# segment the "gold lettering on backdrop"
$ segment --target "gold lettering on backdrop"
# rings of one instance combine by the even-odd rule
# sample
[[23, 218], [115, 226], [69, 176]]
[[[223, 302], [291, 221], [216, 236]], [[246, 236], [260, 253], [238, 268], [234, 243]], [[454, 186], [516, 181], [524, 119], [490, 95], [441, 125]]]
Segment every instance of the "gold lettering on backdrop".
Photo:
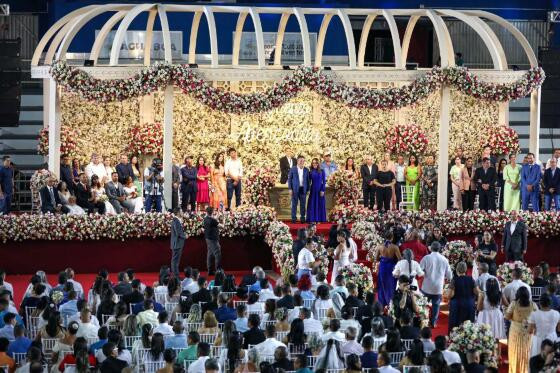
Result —
[[308, 102], [289, 102], [281, 107], [262, 114], [238, 116], [232, 117], [232, 123], [231, 127], [230, 138], [236, 141], [246, 143], [255, 143], [253, 142], [304, 144], [316, 143], [320, 141], [321, 135], [319, 131], [314, 124], [313, 117], [314, 112], [312, 103]]

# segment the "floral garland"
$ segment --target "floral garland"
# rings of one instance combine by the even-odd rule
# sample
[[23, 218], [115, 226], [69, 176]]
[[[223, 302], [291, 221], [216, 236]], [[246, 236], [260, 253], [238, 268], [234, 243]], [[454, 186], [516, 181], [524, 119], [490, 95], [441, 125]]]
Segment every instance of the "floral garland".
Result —
[[518, 81], [508, 84], [494, 84], [481, 81], [465, 67], [434, 68], [408, 85], [379, 90], [352, 86], [337, 82], [323, 74], [321, 69], [308, 67], [299, 67], [290, 75], [263, 93], [240, 94], [229, 92], [213, 87], [196, 73], [185, 65], [155, 64], [126, 79], [103, 80], [94, 78], [86, 72], [63, 61], [56, 61], [51, 67], [50, 73], [57, 83], [68, 91], [74, 92], [86, 99], [101, 102], [120, 101], [152, 93], [172, 83], [201, 102], [217, 110], [233, 113], [263, 112], [281, 106], [288, 100], [294, 97], [306, 87], [329, 98], [356, 108], [365, 108], [391, 110], [411, 105], [428, 96], [443, 85], [449, 85], [466, 94], [482, 99], [502, 102], [522, 98], [541, 85], [545, 78], [544, 71], [539, 67], [530, 69]]
[[265, 236], [265, 241], [271, 248], [275, 260], [280, 270], [281, 275], [284, 281], [288, 281], [288, 277], [294, 272], [295, 262], [293, 255], [293, 239], [288, 225], [280, 221], [272, 221], [269, 226]]
[[334, 203], [337, 205], [357, 205], [360, 195], [360, 181], [354, 173], [349, 173], [345, 170], [341, 169], [332, 173], [327, 180], [327, 185], [335, 189]]
[[460, 240], [452, 240], [454, 241], [449, 241], [443, 249], [441, 254], [447, 258], [452, 269], [455, 270], [456, 265], [460, 262], [463, 261], [468, 264], [472, 264], [475, 257], [473, 249], [467, 242]]
[[39, 191], [42, 187], [46, 185], [48, 178], [53, 175], [51, 172], [45, 169], [41, 169], [36, 171], [35, 171], [31, 177], [30, 182], [30, 187], [32, 198], [32, 212], [37, 213], [40, 211], [40, 202]]
[[[34, 215], [28, 214], [0, 216], [0, 241], [5, 243], [9, 241], [40, 240], [98, 240], [103, 239], [124, 240], [132, 238], [153, 238], [169, 236], [172, 214], [166, 213], [148, 213], [144, 214], [122, 214], [111, 216], [94, 214], [90, 215], [56, 215], [50, 214]], [[275, 219], [275, 213], [272, 208], [247, 206], [243, 205], [234, 212], [219, 214], [220, 228], [221, 235], [229, 237], [252, 235], [265, 235], [270, 225]], [[182, 216], [186, 236], [200, 236], [203, 232], [203, 221], [205, 214], [201, 212]], [[43, 179], [45, 174], [43, 173], [35, 179]]]
[[352, 263], [338, 270], [338, 274], [343, 276], [346, 282], [347, 283], [352, 282], [360, 289], [365, 293], [373, 289], [374, 286], [372, 273], [370, 269], [366, 266], [360, 263]]
[[[428, 305], [428, 301], [427, 297], [422, 294], [423, 293], [416, 292], [416, 304], [418, 308], [418, 313], [415, 315], [420, 319], [421, 327], [428, 326], [429, 318], [429, 313], [430, 311]], [[395, 311], [394, 306], [392, 300], [389, 305], [389, 315], [394, 319], [396, 319]]]
[[450, 335], [450, 341], [449, 350], [461, 353], [473, 350], [487, 354], [489, 357], [494, 355], [495, 340], [489, 325], [485, 324], [474, 323], [470, 321], [466, 321], [459, 326], [453, 328]]
[[378, 233], [376, 225], [370, 221], [362, 221], [353, 222], [351, 235], [354, 237], [362, 240], [362, 249], [366, 250], [366, 260], [372, 262], [372, 269], [373, 273], [377, 273], [379, 264], [378, 257], [379, 257], [378, 252], [379, 247], [384, 241], [382, 237]]
[[[505, 225], [510, 218], [509, 213], [501, 211], [492, 211], [488, 212], [480, 210], [466, 211], [447, 210], [443, 211], [432, 211], [428, 210], [418, 211], [411, 211], [391, 210], [382, 215], [377, 211], [369, 210], [358, 204], [358, 206], [335, 206], [329, 215], [332, 221], [343, 217], [349, 222], [363, 220], [374, 223], [379, 227], [383, 226], [388, 221], [406, 218], [412, 221], [418, 218], [425, 222], [429, 220], [433, 221], [436, 226], [440, 227], [445, 235], [468, 235], [477, 234], [486, 230], [494, 234], [502, 233]], [[557, 223], [560, 219], [560, 213], [554, 211], [538, 212], [519, 211], [520, 216], [527, 226], [529, 235], [538, 238], [560, 236], [560, 227]]]
[[508, 284], [513, 281], [513, 270], [516, 268], [520, 268], [522, 272], [521, 280], [529, 285], [533, 285], [533, 278], [531, 270], [524, 262], [518, 261], [513, 262], [506, 262], [498, 266], [497, 272], [497, 276], [500, 281], [504, 285]]
[[127, 149], [131, 154], [144, 155], [155, 155], [162, 154], [163, 144], [163, 128], [161, 123], [146, 123], [144, 124], [137, 124], [132, 127], [130, 135], [130, 140]]
[[255, 206], [270, 206], [269, 192], [275, 185], [279, 175], [269, 167], [254, 169], [248, 172], [244, 181], [244, 200], [248, 203]]
[[416, 156], [424, 154], [425, 151], [428, 145], [428, 140], [425, 133], [421, 128], [414, 124], [409, 124], [407, 125], [398, 125], [393, 127], [386, 135], [386, 151], [395, 154], [415, 154]]
[[[74, 158], [78, 156], [77, 148], [77, 144], [76, 140], [80, 135], [77, 130], [65, 127], [62, 127], [60, 133], [60, 153], [69, 156], [70, 158]], [[37, 150], [38, 154], [45, 156], [48, 156], [49, 150], [49, 128], [43, 128], [40, 133], [38, 141]]]
[[481, 140], [480, 144], [482, 152], [482, 147], [489, 145], [492, 150], [492, 154], [499, 155], [503, 155], [516, 154], [520, 152], [519, 137], [516, 131], [505, 125], [498, 125], [490, 128], [489, 130]]

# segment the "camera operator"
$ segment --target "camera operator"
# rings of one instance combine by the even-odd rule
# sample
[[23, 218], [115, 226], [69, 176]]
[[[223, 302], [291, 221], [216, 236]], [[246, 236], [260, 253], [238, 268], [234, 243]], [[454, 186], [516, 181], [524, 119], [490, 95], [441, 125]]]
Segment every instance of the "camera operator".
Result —
[[393, 296], [392, 302], [394, 309], [394, 316], [396, 320], [400, 320], [401, 314], [407, 311], [415, 315], [418, 311], [418, 307], [416, 303], [416, 296], [415, 291], [411, 288], [410, 283], [410, 277], [406, 275], [400, 275], [398, 279], [398, 287]]
[[163, 161], [159, 158], [154, 158], [151, 165], [145, 169], [144, 176], [145, 209], [146, 213], [152, 211], [153, 204], [155, 203], [155, 211], [162, 212], [162, 199], [164, 178], [163, 167]]

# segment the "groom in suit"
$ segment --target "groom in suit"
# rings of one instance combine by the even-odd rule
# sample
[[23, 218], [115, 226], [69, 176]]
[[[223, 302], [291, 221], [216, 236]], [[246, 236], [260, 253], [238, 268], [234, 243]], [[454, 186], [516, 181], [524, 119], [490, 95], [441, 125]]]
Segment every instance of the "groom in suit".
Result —
[[510, 220], [506, 224], [504, 230], [502, 242], [503, 248], [505, 252], [507, 261], [514, 261], [518, 260], [523, 261], [523, 256], [527, 249], [527, 226], [520, 218], [516, 210], [511, 211]]
[[298, 200], [300, 205], [300, 212], [301, 222], [305, 223], [305, 208], [306, 198], [309, 188], [309, 172], [308, 168], [304, 167], [305, 158], [300, 155], [297, 159], [297, 165], [290, 169], [288, 177], [288, 187], [290, 191], [291, 201], [291, 207], [292, 223], [296, 223]]
[[560, 170], [557, 166], [557, 162], [555, 158], [551, 158], [549, 161], [549, 167], [545, 171], [543, 179], [544, 183], [544, 210], [546, 211], [550, 210], [551, 206], [551, 201], [554, 200], [555, 207], [556, 211], [560, 211]]
[[54, 177], [50, 177], [47, 181], [47, 185], [46, 185], [39, 190], [41, 202], [41, 213], [51, 213], [53, 214], [62, 212], [64, 213], [68, 213], [68, 208], [62, 205], [60, 198], [58, 194], [58, 191], [55, 187], [56, 183], [56, 179]]
[[365, 159], [365, 163], [361, 166], [360, 171], [362, 179], [363, 201], [364, 207], [368, 208], [373, 209], [375, 202], [375, 188], [374, 181], [377, 176], [378, 167], [373, 163], [372, 157], [369, 154]]
[[178, 280], [180, 274], [179, 270], [179, 266], [186, 238], [186, 235], [183, 227], [183, 223], [181, 217], [177, 214], [173, 214], [171, 225], [171, 240], [170, 247], [172, 252], [171, 265], [171, 271]]
[[528, 210], [529, 201], [532, 204], [533, 212], [539, 212], [539, 205], [540, 193], [539, 193], [541, 177], [541, 166], [535, 163], [534, 153], [527, 153], [527, 164], [522, 166], [521, 175], [521, 189], [522, 209], [526, 211]]
[[293, 152], [290, 148], [286, 149], [286, 155], [280, 158], [279, 163], [281, 176], [280, 174], [280, 181], [281, 185], [286, 183], [288, 179], [288, 175], [292, 167], [296, 164], [296, 160], [293, 156]]

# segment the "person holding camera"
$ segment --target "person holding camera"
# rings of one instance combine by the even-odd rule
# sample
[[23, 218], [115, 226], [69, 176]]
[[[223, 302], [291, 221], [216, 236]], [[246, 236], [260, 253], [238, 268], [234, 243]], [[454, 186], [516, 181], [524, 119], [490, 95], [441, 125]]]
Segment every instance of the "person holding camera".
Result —
[[155, 212], [162, 212], [162, 201], [164, 177], [163, 166], [162, 160], [158, 158], [154, 158], [150, 167], [147, 167], [144, 172], [144, 181], [145, 203], [145, 211], [148, 212], [152, 211], [152, 206], [155, 202]]
[[416, 303], [416, 299], [417, 295], [411, 286], [410, 277], [405, 275], [401, 275], [398, 279], [398, 287], [393, 296], [392, 301], [393, 306], [394, 310], [394, 316], [396, 320], [400, 320], [402, 314], [406, 312], [410, 312], [412, 314], [418, 314], [418, 307]]

